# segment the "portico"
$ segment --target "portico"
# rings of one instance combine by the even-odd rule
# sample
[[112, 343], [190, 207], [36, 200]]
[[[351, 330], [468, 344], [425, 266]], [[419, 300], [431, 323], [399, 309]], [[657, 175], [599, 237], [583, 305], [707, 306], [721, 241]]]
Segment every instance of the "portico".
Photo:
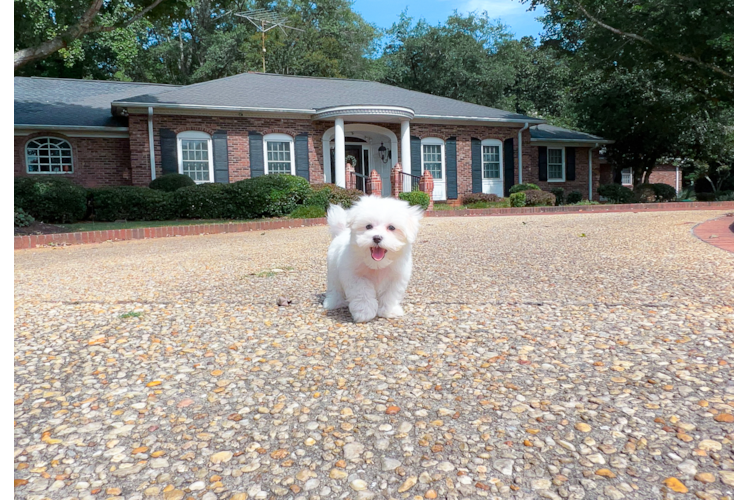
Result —
[[[414, 116], [413, 109], [396, 106], [344, 106], [322, 110], [313, 117], [318, 120], [334, 120], [334, 126], [326, 130], [322, 139], [325, 182], [345, 187], [345, 169], [347, 153], [355, 153], [360, 148], [362, 165], [356, 165], [356, 172], [366, 176], [375, 169], [383, 180], [382, 194], [387, 197], [390, 192], [390, 173], [393, 166], [399, 162], [403, 172], [411, 174], [410, 131], [410, 122]], [[400, 138], [392, 130], [392, 124], [400, 123]]]

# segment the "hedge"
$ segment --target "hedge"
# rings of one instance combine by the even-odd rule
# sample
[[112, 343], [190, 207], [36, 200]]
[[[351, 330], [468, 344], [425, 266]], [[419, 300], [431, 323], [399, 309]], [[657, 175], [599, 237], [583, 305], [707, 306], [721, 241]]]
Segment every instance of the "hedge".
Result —
[[116, 187], [97, 188], [89, 190], [88, 195], [89, 204], [92, 210], [91, 218], [96, 221], [108, 221], [125, 220], [129, 221], [142, 220], [166, 220], [178, 218], [178, 214], [174, 201], [174, 193], [155, 190], [146, 187], [120, 186]]
[[14, 204], [37, 220], [49, 223], [74, 223], [84, 218], [87, 212], [86, 191], [83, 187], [74, 184], [67, 179], [45, 176], [43, 177], [19, 177], [14, 179]]
[[524, 190], [525, 198], [525, 206], [533, 207], [536, 206], [552, 206], [555, 204], [556, 198], [552, 193], [544, 191], [536, 190]]
[[522, 192], [512, 193], [510, 196], [510, 207], [522, 207], [526, 206], [526, 195], [524, 191]]
[[463, 196], [461, 200], [462, 205], [468, 205], [485, 202], [492, 203], [501, 201], [501, 199], [498, 195], [489, 193], [472, 193]]
[[540, 187], [534, 184], [530, 183], [520, 183], [522, 184], [517, 184], [513, 186], [509, 189], [510, 194], [512, 194], [529, 190], [540, 190]]
[[634, 193], [630, 188], [617, 184], [606, 184], [598, 187], [597, 191], [599, 195], [604, 197], [613, 203], [619, 204], [624, 203], [622, 204], [630, 203], [634, 197]]
[[570, 192], [567, 196], [566, 204], [576, 204], [582, 201], [583, 200], [583, 196], [581, 192], [575, 190], [575, 191]]
[[310, 193], [304, 201], [304, 205], [309, 206], [318, 206], [327, 210], [331, 204], [340, 206], [345, 209], [349, 208], [365, 194], [363, 192], [355, 189], [347, 189], [340, 187], [335, 184], [314, 184], [310, 186]]
[[419, 206], [425, 211], [427, 210], [430, 203], [430, 198], [428, 194], [420, 191], [413, 191], [411, 192], [404, 192], [399, 194], [399, 198], [402, 200], [408, 201], [410, 205], [415, 206]]
[[195, 186], [197, 184], [188, 175], [176, 173], [170, 173], [172, 174], [167, 174], [152, 180], [148, 187], [152, 189], [169, 192], [175, 191], [183, 187]]

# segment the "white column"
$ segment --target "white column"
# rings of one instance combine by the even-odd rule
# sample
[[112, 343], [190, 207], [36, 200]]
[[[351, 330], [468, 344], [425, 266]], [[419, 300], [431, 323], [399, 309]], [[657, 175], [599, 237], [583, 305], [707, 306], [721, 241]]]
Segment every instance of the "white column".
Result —
[[346, 182], [345, 155], [345, 143], [344, 122], [344, 118], [335, 118], [335, 159], [334, 157], [335, 170], [336, 184], [341, 187], [345, 188]]
[[409, 174], [411, 173], [411, 155], [410, 124], [408, 120], [401, 122], [401, 162], [402, 171]]

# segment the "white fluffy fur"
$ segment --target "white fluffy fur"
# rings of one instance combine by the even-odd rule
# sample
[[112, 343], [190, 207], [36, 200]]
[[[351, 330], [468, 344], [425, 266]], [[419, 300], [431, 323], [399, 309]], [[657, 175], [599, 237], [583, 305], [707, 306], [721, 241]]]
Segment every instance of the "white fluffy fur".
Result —
[[[330, 230], [334, 238], [328, 250], [327, 292], [324, 307], [329, 310], [348, 306], [355, 322], [370, 321], [376, 317], [391, 318], [404, 315], [400, 304], [412, 272], [412, 246], [416, 238], [423, 211], [418, 207], [410, 206], [407, 202], [393, 198], [381, 198], [377, 196], [364, 196], [347, 211], [335, 204], [330, 207], [327, 217]], [[383, 258], [377, 262], [371, 249], [378, 247], [387, 250]], [[382, 237], [378, 244], [375, 237]]]

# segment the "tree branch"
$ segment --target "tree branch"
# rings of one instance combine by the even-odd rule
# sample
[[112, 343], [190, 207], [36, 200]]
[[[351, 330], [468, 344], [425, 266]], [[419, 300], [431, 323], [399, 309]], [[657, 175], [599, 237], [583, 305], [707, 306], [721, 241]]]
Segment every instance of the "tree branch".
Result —
[[703, 62], [695, 58], [674, 52], [668, 50], [658, 46], [648, 39], [633, 33], [628, 33], [613, 27], [604, 23], [589, 13], [579, 1], [574, 1], [577, 8], [590, 20], [599, 26], [620, 36], [638, 41], [650, 46], [668, 55], [685, 62], [690, 62], [698, 66], [709, 69], [722, 75], [734, 79], [734, 75], [727, 72], [721, 68], [715, 65]]
[[124, 23], [116, 24], [112, 26], [91, 26], [103, 5], [103, 0], [92, 0], [92, 2], [80, 19], [61, 34], [37, 46], [19, 50], [14, 53], [14, 71], [30, 62], [42, 59], [68, 46], [68, 44], [89, 33], [107, 32], [126, 27], [142, 18], [146, 14], [160, 4], [164, 0], [156, 0], [147, 7]]

